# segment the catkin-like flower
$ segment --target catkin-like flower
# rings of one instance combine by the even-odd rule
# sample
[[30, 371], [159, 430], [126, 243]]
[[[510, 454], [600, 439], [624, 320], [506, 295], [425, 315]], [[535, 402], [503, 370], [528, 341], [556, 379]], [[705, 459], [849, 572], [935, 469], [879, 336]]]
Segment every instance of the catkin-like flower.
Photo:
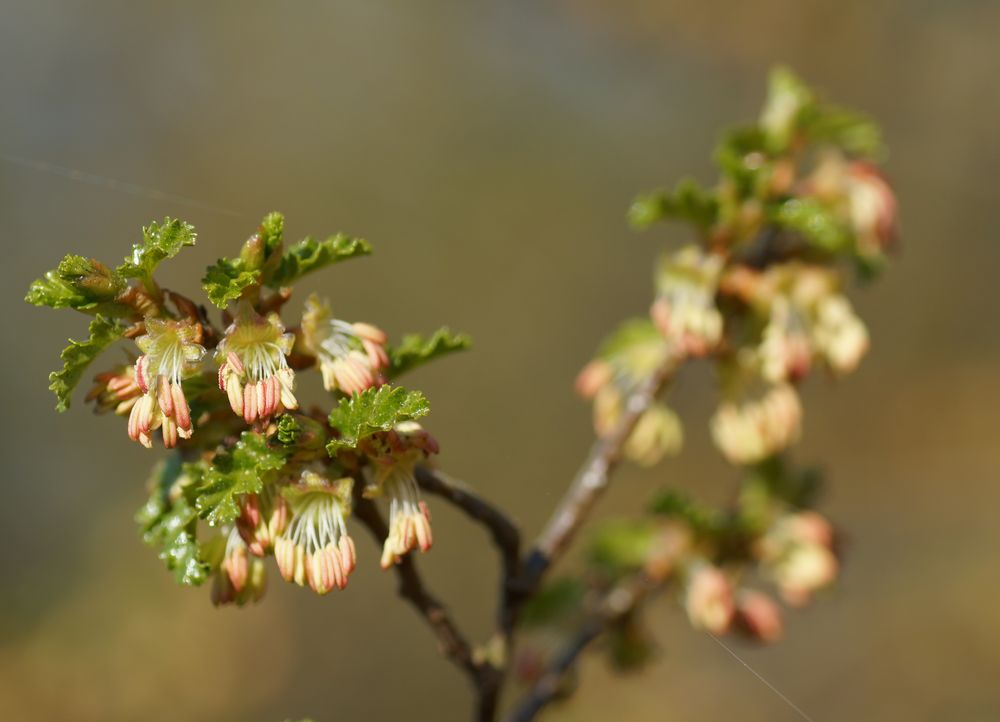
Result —
[[356, 566], [356, 552], [354, 542], [347, 532], [346, 519], [350, 512], [353, 481], [350, 477], [331, 481], [311, 470], [304, 470], [297, 483], [285, 489], [283, 493], [289, 505], [290, 519], [284, 532], [276, 538], [274, 546], [275, 558], [283, 578], [302, 586], [308, 584], [317, 594], [325, 594], [334, 588], [343, 589], [347, 586], [349, 576]]
[[389, 359], [385, 348], [386, 334], [374, 326], [363, 323], [350, 323], [335, 318], [328, 303], [314, 294], [307, 299], [302, 322], [302, 332], [306, 348], [317, 357], [325, 388], [330, 391], [338, 389], [349, 395], [363, 391], [379, 383], [381, 371], [389, 365]]
[[190, 409], [182, 388], [182, 380], [197, 369], [206, 351], [200, 344], [200, 328], [186, 321], [167, 321], [155, 318], [146, 318], [146, 334], [137, 338], [135, 342], [143, 353], [136, 361], [134, 368], [135, 382], [142, 394], [131, 407], [128, 428], [128, 435], [148, 448], [152, 446], [150, 432], [161, 427], [164, 444], [168, 449], [175, 446], [179, 438], [190, 438], [192, 431]]
[[219, 387], [227, 394], [232, 410], [249, 424], [266, 419], [284, 409], [289, 410], [299, 407], [294, 392], [294, 373], [288, 366], [286, 357], [292, 350], [294, 336], [286, 331], [277, 314], [270, 314], [265, 318], [256, 313], [248, 303], [242, 301], [235, 318], [218, 347], [216, 358], [221, 364], [218, 373]]

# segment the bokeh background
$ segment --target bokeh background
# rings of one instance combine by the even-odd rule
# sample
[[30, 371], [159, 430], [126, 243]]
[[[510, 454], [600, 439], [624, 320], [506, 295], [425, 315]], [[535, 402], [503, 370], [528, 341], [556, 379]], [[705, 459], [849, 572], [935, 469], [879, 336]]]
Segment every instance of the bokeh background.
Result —
[[[627, 231], [623, 213], [633, 195], [688, 174], [710, 181], [709, 149], [721, 128], [756, 114], [769, 65], [786, 62], [833, 98], [881, 118], [892, 151], [888, 166], [902, 202], [904, 244], [885, 280], [855, 295], [875, 341], [861, 372], [837, 385], [820, 379], [807, 387], [806, 436], [796, 458], [823, 464], [832, 481], [823, 507], [850, 536], [849, 559], [839, 588], [806, 611], [789, 615], [787, 641], [769, 650], [734, 643], [746, 661], [815, 719], [994, 720], [1000, 718], [1000, 531], [996, 522], [1000, 493], [997, 200], [1000, 157], [1000, 4], [983, 0], [724, 1], [720, 0], [494, 0], [162, 3], [5, 1], [0, 2], [0, 204], [3, 366], [0, 540], [0, 719], [11, 720], [264, 722], [308, 715], [324, 720], [464, 720], [470, 698], [465, 681], [437, 656], [430, 634], [394, 596], [392, 578], [377, 571], [369, 542], [349, 591], [321, 598], [279, 582], [255, 608], [215, 610], [206, 591], [177, 588], [131, 522], [155, 453], [128, 442], [121, 419], [92, 416], [79, 399], [69, 413], [56, 416], [46, 380], [66, 337], [85, 335], [85, 319], [23, 305], [28, 283], [70, 250], [117, 262], [150, 219], [179, 215], [199, 227], [199, 245], [166, 267], [165, 280], [195, 294], [202, 266], [234, 251], [266, 210], [283, 210], [291, 237], [343, 230], [372, 239], [378, 253], [308, 280], [334, 298], [340, 316], [375, 321], [393, 334], [448, 324], [475, 336], [475, 349], [412, 377], [434, 405], [429, 425], [444, 445], [441, 466], [513, 511], [529, 537], [536, 532], [591, 441], [588, 408], [572, 395], [571, 378], [617, 319], [645, 311], [651, 290], [650, 267], [661, 248], [684, 237], [667, 226], [639, 236]], [[796, 714], [709, 638], [690, 630], [676, 605], [660, 604], [651, 622], [660, 644], [656, 662], [640, 675], [618, 681], [597, 655], [583, 664], [581, 692], [548, 720], [793, 720]], [[726, 498], [735, 480], [708, 442], [711, 380], [694, 372], [674, 393], [673, 402], [689, 420], [685, 455], [652, 472], [624, 471], [600, 510], [606, 515], [632, 512], [658, 484], [678, 484], [714, 499]], [[429, 581], [477, 636], [487, 631], [497, 569], [483, 534], [437, 503], [435, 551], [420, 562]]]

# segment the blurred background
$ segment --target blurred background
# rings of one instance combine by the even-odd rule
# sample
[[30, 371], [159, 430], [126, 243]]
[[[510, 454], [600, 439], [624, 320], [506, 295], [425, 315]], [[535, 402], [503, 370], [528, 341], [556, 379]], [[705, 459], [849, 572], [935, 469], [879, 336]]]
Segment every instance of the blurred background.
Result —
[[[203, 266], [235, 251], [267, 210], [283, 210], [291, 238], [342, 230], [371, 239], [377, 255], [312, 277], [304, 285], [333, 297], [338, 316], [375, 322], [394, 335], [449, 325], [473, 334], [475, 350], [420, 371], [408, 380], [433, 402], [428, 424], [443, 444], [440, 466], [514, 512], [529, 538], [537, 531], [592, 440], [588, 407], [572, 394], [572, 377], [619, 318], [644, 313], [651, 295], [651, 265], [661, 249], [684, 238], [669, 226], [636, 236], [623, 216], [632, 196], [689, 174], [711, 182], [710, 149], [720, 129], [756, 115], [769, 66], [785, 62], [833, 99], [881, 118], [892, 154], [887, 168], [901, 198], [904, 238], [900, 254], [883, 281], [854, 295], [875, 342], [861, 371], [837, 385], [817, 378], [806, 389], [806, 436], [795, 458], [823, 464], [831, 483], [822, 506], [851, 541], [841, 584], [809, 609], [789, 614], [786, 641], [768, 650], [733, 642], [746, 661], [815, 719], [996, 720], [999, 716], [1000, 447], [996, 440], [1000, 386], [995, 208], [1000, 160], [1000, 4], [985, 1], [619, 0], [245, 3], [3, 2], [0, 34], [0, 216], [4, 356], [0, 526], [0, 718], [10, 720], [267, 722], [310, 715], [325, 720], [465, 720], [470, 696], [464, 679], [439, 657], [429, 633], [394, 596], [394, 579], [377, 571], [376, 551], [360, 532], [362, 565], [347, 592], [321, 598], [281, 582], [253, 609], [213, 609], [206, 589], [179, 588], [139, 537], [131, 514], [145, 501], [144, 479], [157, 453], [129, 442], [121, 418], [91, 416], [79, 392], [71, 412], [56, 416], [46, 378], [67, 338], [86, 336], [85, 318], [23, 305], [27, 284], [71, 250], [116, 263], [150, 219], [179, 215], [199, 228], [199, 244], [165, 267], [164, 282], [195, 294]], [[583, 664], [581, 692], [546, 720], [793, 720], [795, 713], [708, 637], [691, 630], [676, 604], [660, 604], [650, 619], [660, 645], [654, 665], [619, 681], [597, 654]], [[710, 378], [688, 375], [671, 398], [688, 423], [686, 453], [651, 472], [626, 469], [601, 507], [602, 516], [632, 512], [659, 484], [678, 484], [712, 499], [726, 499], [736, 480], [709, 443]], [[434, 507], [437, 545], [419, 564], [435, 589], [476, 637], [488, 631], [497, 569], [483, 534], [438, 502]]]

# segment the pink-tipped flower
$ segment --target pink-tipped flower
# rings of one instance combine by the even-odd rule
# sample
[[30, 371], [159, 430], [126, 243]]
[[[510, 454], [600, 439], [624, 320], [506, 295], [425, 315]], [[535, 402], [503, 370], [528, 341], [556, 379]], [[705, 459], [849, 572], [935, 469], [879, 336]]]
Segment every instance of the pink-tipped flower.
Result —
[[136, 361], [134, 368], [134, 380], [142, 394], [131, 406], [128, 427], [128, 435], [148, 448], [152, 446], [150, 432], [161, 427], [164, 444], [168, 449], [175, 446], [179, 438], [190, 438], [193, 430], [189, 406], [182, 389], [182, 379], [196, 371], [206, 350], [197, 342], [200, 338], [200, 328], [186, 321], [168, 321], [148, 317], [145, 322], [146, 334], [137, 338], [136, 343], [143, 353]]
[[117, 415], [128, 415], [142, 393], [136, 381], [134, 364], [120, 366], [111, 371], [104, 372], [96, 375], [94, 379], [94, 385], [86, 396], [86, 401], [95, 401], [95, 412], [102, 413], [112, 411]]
[[317, 594], [325, 594], [334, 588], [343, 589], [347, 586], [349, 576], [356, 566], [356, 554], [354, 542], [348, 534], [345, 521], [350, 512], [353, 482], [352, 478], [343, 478], [332, 482], [313, 471], [304, 470], [298, 483], [287, 488], [283, 492], [289, 506], [290, 520], [284, 532], [276, 538], [274, 547], [275, 557], [282, 577], [301, 586], [308, 584]]
[[277, 314], [270, 314], [265, 318], [256, 313], [249, 303], [241, 302], [236, 318], [226, 331], [226, 335], [217, 348], [216, 359], [221, 363], [218, 375], [220, 388], [227, 394], [232, 410], [249, 424], [269, 418], [282, 410], [290, 410], [299, 407], [294, 394], [294, 373], [288, 366], [286, 357], [292, 350], [294, 336], [286, 331]]
[[771, 305], [770, 316], [764, 331], [761, 344], [758, 350], [761, 362], [761, 375], [770, 383], [780, 383], [786, 381], [797, 381], [805, 377], [810, 368], [813, 350], [810, 338], [807, 320], [802, 312], [785, 295], [777, 295]]
[[735, 610], [732, 587], [726, 575], [718, 568], [710, 564], [702, 562], [695, 564], [689, 572], [684, 594], [684, 606], [691, 624], [696, 628], [703, 629], [715, 634], [721, 634], [727, 631], [733, 619]]
[[833, 294], [822, 298], [817, 304], [816, 317], [813, 330], [813, 336], [817, 349], [835, 374], [846, 374], [855, 370], [869, 347], [869, 339], [868, 332], [863, 322], [854, 312], [849, 301], [843, 295]]
[[282, 534], [287, 526], [289, 514], [288, 502], [281, 496], [272, 494], [268, 485], [260, 494], [250, 494], [245, 496], [241, 503], [239, 515], [236, 520], [236, 528], [252, 554], [262, 558], [272, 547], [276, 538]]
[[673, 254], [665, 257], [661, 263], [657, 279], [657, 298], [650, 310], [650, 317], [661, 332], [680, 353], [692, 356], [704, 356], [717, 346], [722, 337], [723, 325], [722, 315], [714, 303], [723, 266], [723, 258], [714, 254], [706, 254], [695, 246], [688, 246]]
[[420, 498], [415, 476], [416, 463], [437, 450], [437, 443], [416, 422], [405, 422], [386, 434], [379, 435], [365, 450], [371, 462], [364, 470], [366, 482], [365, 495], [369, 497], [383, 496], [389, 500], [389, 533], [384, 543], [381, 564], [383, 569], [389, 568], [407, 553], [418, 548], [423, 552], [429, 550], [433, 542], [430, 513], [427, 506]]
[[783, 633], [782, 613], [777, 603], [768, 595], [758, 591], [750, 590], [745, 590], [738, 593], [736, 607], [736, 622], [739, 628], [753, 638], [767, 644], [778, 641]]
[[307, 299], [302, 322], [303, 338], [307, 349], [317, 357], [325, 388], [330, 391], [339, 389], [347, 394], [358, 393], [382, 382], [381, 371], [390, 365], [385, 346], [387, 339], [386, 334], [374, 326], [364, 323], [349, 323], [335, 318], [328, 303], [314, 294]]
[[212, 602], [216, 605], [234, 604], [241, 606], [249, 602], [257, 602], [262, 598], [266, 590], [266, 568], [263, 560], [248, 555], [246, 546], [233, 528], [228, 532], [225, 554], [221, 563], [215, 574], [211, 591]]
[[836, 579], [839, 569], [839, 563], [833, 550], [834, 536], [832, 527], [827, 520], [816, 512], [804, 511], [782, 516], [760, 541], [757, 548], [764, 569], [777, 585], [783, 599], [794, 606], [801, 606], [807, 603], [815, 592], [832, 584]]
[[802, 409], [798, 396], [792, 386], [780, 385], [772, 388], [761, 398], [738, 405], [731, 402], [722, 403], [711, 421], [711, 431], [714, 440], [731, 464], [746, 465], [758, 462], [786, 448], [797, 440], [801, 432]]

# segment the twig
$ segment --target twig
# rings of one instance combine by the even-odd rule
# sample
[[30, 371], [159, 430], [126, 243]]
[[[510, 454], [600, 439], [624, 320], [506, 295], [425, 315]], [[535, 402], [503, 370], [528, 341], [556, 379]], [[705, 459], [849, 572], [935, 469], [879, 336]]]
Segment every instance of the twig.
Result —
[[495, 719], [500, 692], [506, 675], [517, 611], [522, 591], [517, 583], [521, 576], [520, 532], [506, 514], [470, 490], [441, 474], [419, 466], [416, 471], [416, 478], [421, 488], [444, 499], [487, 528], [500, 555], [501, 563], [500, 597], [497, 607], [497, 635], [494, 641], [501, 645], [503, 659], [491, 659], [486, 662], [477, 686], [477, 719], [489, 722]]
[[[429, 625], [437, 638], [441, 653], [468, 673], [474, 685], [478, 684], [480, 665], [474, 659], [470, 645], [451, 618], [446, 608], [426, 588], [410, 556], [404, 556], [394, 567], [398, 580], [398, 594], [413, 606]], [[388, 534], [388, 526], [373, 501], [358, 497], [355, 504], [355, 515], [369, 530], [379, 543], [383, 543]]]
[[624, 445], [642, 414], [650, 407], [672, 376], [678, 361], [672, 355], [626, 399], [624, 411], [617, 424], [609, 435], [595, 442], [584, 465], [563, 497], [525, 561], [523, 585], [526, 595], [534, 590], [551, 564], [567, 547], [589, 512], [608, 485], [610, 474], [621, 459]]
[[657, 582], [642, 573], [612, 588], [603, 596], [595, 611], [580, 627], [567, 643], [553, 658], [544, 673], [505, 718], [504, 722], [531, 722], [540, 711], [557, 697], [566, 674], [574, 667], [582, 652], [610, 626], [629, 615], [657, 586]]
[[[442, 474], [419, 466], [416, 470], [416, 478], [421, 488], [450, 502], [474, 520], [484, 525], [490, 533], [501, 559], [503, 586], [502, 594], [507, 595], [513, 592], [507, 588], [520, 574], [520, 532], [506, 514], [481, 497]], [[501, 631], [508, 632], [513, 623], [504, 617], [497, 621]]]

